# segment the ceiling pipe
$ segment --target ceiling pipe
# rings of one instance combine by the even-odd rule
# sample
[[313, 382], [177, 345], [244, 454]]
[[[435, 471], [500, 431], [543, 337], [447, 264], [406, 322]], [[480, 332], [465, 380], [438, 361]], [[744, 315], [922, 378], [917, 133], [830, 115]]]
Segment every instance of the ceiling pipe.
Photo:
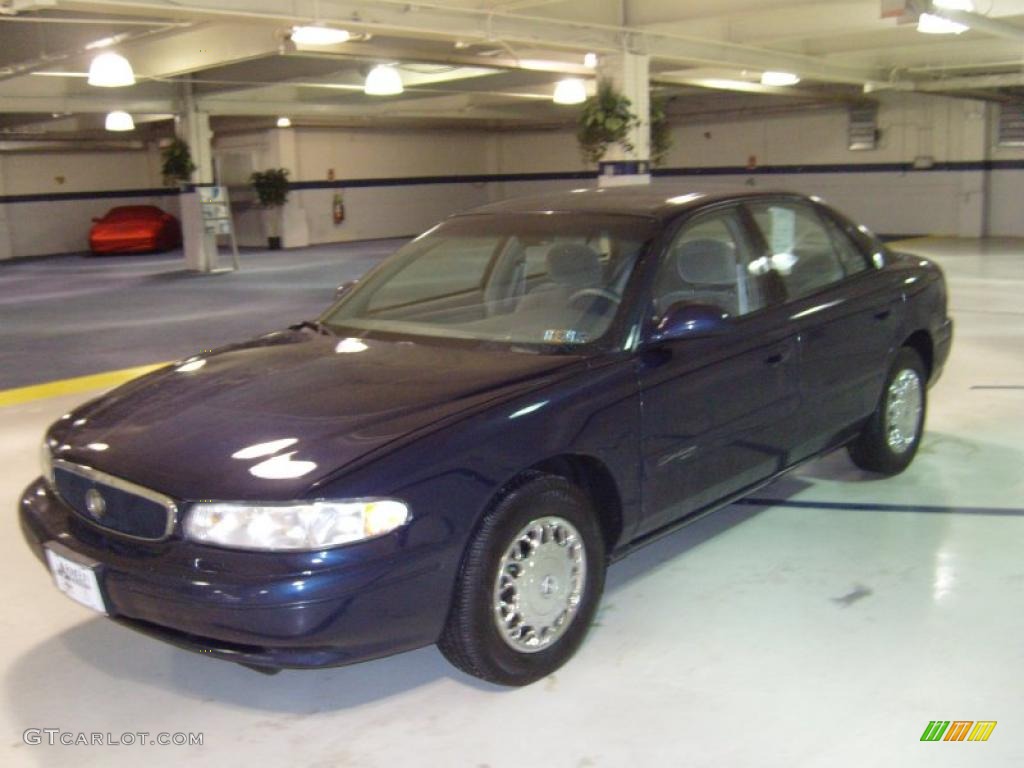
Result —
[[966, 25], [972, 29], [986, 33], [990, 35], [1019, 42], [1024, 41], [1024, 29], [1004, 21], [997, 20], [974, 12], [962, 11], [933, 7], [931, 13], [954, 22]]
[[181, 22], [116, 18], [57, 17], [53, 16], [43, 17], [38, 16], [34, 17], [0, 15], [0, 22], [15, 23], [27, 23], [38, 24], [42, 23], [76, 25], [131, 26], [162, 27], [185, 27], [192, 26], [192, 22]]

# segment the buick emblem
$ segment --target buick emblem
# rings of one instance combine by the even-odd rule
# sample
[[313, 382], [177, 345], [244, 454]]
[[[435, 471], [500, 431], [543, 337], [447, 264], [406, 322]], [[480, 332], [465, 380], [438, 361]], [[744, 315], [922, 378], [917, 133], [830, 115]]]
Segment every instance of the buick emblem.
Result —
[[87, 490], [85, 497], [85, 501], [87, 510], [89, 514], [96, 518], [102, 517], [106, 511], [106, 501], [99, 491], [94, 488]]

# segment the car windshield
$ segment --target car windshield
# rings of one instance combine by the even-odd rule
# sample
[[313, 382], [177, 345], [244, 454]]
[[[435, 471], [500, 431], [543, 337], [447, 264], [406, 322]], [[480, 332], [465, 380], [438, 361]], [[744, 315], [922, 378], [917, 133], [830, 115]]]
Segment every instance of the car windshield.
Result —
[[474, 215], [454, 218], [406, 244], [320, 319], [335, 331], [362, 334], [379, 332], [392, 334], [524, 344], [575, 346], [595, 342], [608, 332], [618, 311], [620, 302], [636, 261], [656, 229], [653, 220], [635, 216], [568, 213], [538, 214]]

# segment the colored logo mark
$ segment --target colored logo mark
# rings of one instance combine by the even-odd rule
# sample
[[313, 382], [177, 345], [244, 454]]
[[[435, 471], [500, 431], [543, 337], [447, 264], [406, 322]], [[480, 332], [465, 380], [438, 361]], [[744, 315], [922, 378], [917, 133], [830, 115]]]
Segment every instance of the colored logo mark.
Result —
[[997, 721], [930, 721], [921, 737], [920, 741], [987, 741], [997, 724]]

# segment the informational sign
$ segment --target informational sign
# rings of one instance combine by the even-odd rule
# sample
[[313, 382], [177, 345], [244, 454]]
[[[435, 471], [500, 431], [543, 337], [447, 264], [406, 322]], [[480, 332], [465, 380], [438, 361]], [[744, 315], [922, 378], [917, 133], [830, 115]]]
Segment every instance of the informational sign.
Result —
[[236, 238], [234, 231], [227, 188], [223, 186], [197, 186], [196, 190], [200, 198], [201, 214], [205, 234], [215, 237], [220, 236], [228, 236], [230, 240], [234, 269], [239, 269], [240, 265]]

